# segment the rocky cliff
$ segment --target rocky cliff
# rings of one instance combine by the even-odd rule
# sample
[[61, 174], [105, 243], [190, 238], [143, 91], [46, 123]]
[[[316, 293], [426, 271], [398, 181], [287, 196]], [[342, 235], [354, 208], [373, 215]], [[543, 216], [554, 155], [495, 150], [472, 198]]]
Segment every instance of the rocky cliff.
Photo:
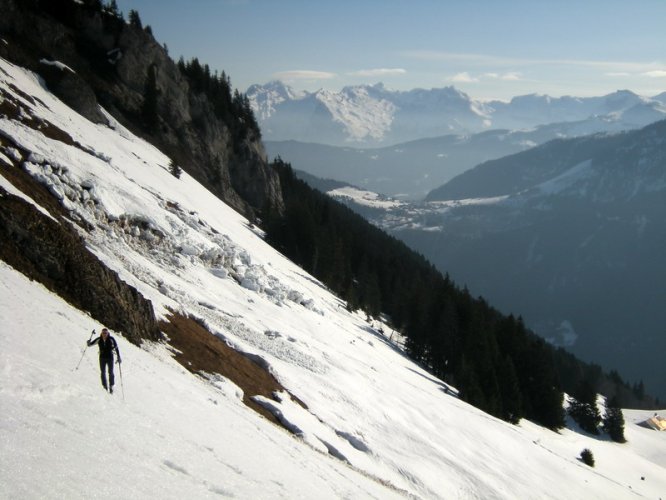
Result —
[[[278, 178], [268, 166], [258, 131], [249, 129], [239, 135], [239, 116], [221, 116], [205, 91], [196, 91], [179, 66], [169, 56], [166, 48], [157, 43], [148, 29], [125, 22], [122, 17], [94, 1], [52, 0], [0, 0], [0, 57], [31, 70], [41, 76], [46, 87], [69, 106], [90, 121], [104, 126], [116, 121], [165, 151], [174, 163], [191, 174], [227, 203], [251, 219], [265, 208], [282, 210], [283, 202]], [[3, 175], [18, 189], [48, 209], [48, 214], [39, 211], [22, 199], [0, 188], [0, 259], [34, 279], [92, 316], [103, 325], [123, 333], [133, 342], [140, 343], [142, 339], [156, 340], [160, 335], [152, 304], [89, 251], [77, 231], [88, 230], [83, 226], [76, 229], [56, 196], [31, 178], [21, 166], [29, 155], [9, 136], [1, 136], [0, 150], [13, 152], [0, 158]], [[12, 92], [0, 94], [0, 115], [38, 129], [47, 137], [78, 147], [66, 131], [39, 120], [23, 109], [15, 96], [34, 102], [22, 89], [12, 88]], [[148, 85], [152, 85], [153, 120], [146, 120]]]
[[[149, 30], [127, 22], [115, 13], [94, 6], [95, 2], [75, 2], [71, 0], [30, 1], [0, 0], [0, 56], [34, 71], [43, 77], [48, 88], [69, 105], [93, 122], [104, 123], [108, 120], [98, 107], [99, 103], [122, 124], [158, 146], [170, 156], [174, 162], [196, 178], [227, 203], [249, 217], [268, 206], [281, 210], [283, 203], [278, 179], [267, 165], [266, 156], [258, 134], [251, 132], [240, 138], [232, 134], [233, 123], [216, 116], [213, 104], [204, 92], [196, 92], [163, 46], [156, 41]], [[145, 110], [147, 84], [151, 71], [154, 76], [154, 119], [149, 124], [141, 117]]]
[[20, 186], [42, 201], [59, 218], [51, 217], [37, 210], [27, 202], [0, 189], [0, 259], [46, 287], [80, 309], [86, 311], [104, 326], [123, 332], [127, 339], [138, 344], [144, 339], [157, 340], [160, 334], [151, 302], [142, 297], [136, 289], [123, 281], [87, 249], [84, 242], [73, 229], [60, 218], [62, 208], [44, 188], [40, 186], [19, 168], [5, 169], [4, 175], [12, 178], [12, 183]]

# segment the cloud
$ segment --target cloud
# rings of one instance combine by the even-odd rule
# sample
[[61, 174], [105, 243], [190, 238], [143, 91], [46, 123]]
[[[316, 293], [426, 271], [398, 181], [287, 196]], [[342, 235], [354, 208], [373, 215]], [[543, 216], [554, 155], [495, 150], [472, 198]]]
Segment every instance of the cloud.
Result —
[[646, 72], [641, 75], [643, 76], [647, 76], [653, 78], [666, 78], [666, 70], [660, 69], [662, 70], [655, 70]]
[[518, 81], [522, 79], [522, 77], [521, 73], [517, 72], [508, 72], [501, 75], [500, 76], [500, 80], [507, 81]]
[[[663, 76], [663, 65], [656, 62], [639, 62], [577, 59], [523, 58], [508, 57], [474, 53], [457, 53], [441, 51], [423, 50], [414, 50], [410, 51], [401, 51], [400, 55], [412, 59], [430, 61], [457, 62], [477, 67], [482, 66], [493, 68], [531, 66], [537, 65], [552, 66], [580, 66], [604, 69], [608, 72], [629, 72], [633, 73], [644, 72], [646, 76], [653, 76], [659, 77]], [[654, 75], [648, 75], [646, 73], [654, 73]]]
[[666, 78], [666, 69], [654, 69], [656, 70], [645, 71], [638, 73], [633, 73], [624, 71], [612, 72], [608, 72], [604, 73], [605, 76], [612, 77], [637, 77], [660, 78]]
[[406, 74], [408, 72], [404, 69], [400, 68], [376, 68], [374, 69], [368, 69], [356, 71], [348, 74], [351, 76], [372, 77], [394, 76]]
[[468, 72], [461, 72], [451, 77], [450, 79], [452, 82], [461, 83], [475, 83], [479, 81], [479, 79], [477, 78], [472, 77]]
[[487, 72], [477, 76], [473, 76], [467, 71], [458, 73], [448, 79], [451, 81], [457, 83], [478, 83], [482, 81], [494, 80], [503, 81], [518, 81], [522, 80], [520, 72], [507, 72], [503, 73]]
[[520, 81], [522, 78], [522, 74], [518, 72], [513, 72], [499, 73], [492, 72], [488, 73], [485, 73], [479, 78], [486, 79], [506, 81]]
[[401, 52], [401, 55], [412, 59], [432, 61], [455, 61], [471, 63], [491, 64], [489, 63], [497, 64], [503, 61], [510, 61], [511, 59], [495, 57], [481, 54], [459, 53], [444, 52], [440, 51], [418, 50], [413, 51], [405, 51]]
[[272, 74], [275, 79], [290, 81], [293, 80], [323, 80], [335, 78], [337, 75], [334, 73], [320, 71], [308, 70], [293, 70], [289, 71], [284, 71]]

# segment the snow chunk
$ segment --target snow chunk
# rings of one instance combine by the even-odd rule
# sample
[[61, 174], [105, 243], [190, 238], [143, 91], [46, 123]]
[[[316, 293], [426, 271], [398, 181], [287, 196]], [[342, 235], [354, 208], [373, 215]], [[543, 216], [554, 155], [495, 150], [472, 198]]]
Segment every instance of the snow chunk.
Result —
[[246, 277], [242, 279], [241, 283], [240, 283], [242, 287], [255, 292], [259, 292], [261, 290], [261, 286], [256, 278], [251, 276], [250, 277]]
[[199, 254], [199, 249], [192, 245], [185, 243], [183, 243], [180, 248], [180, 253], [184, 255], [193, 256], [195, 256]]
[[211, 275], [212, 274], [217, 277], [223, 279], [227, 278], [229, 273], [226, 269], [222, 268], [212, 268], [211, 270], [210, 268]]
[[14, 164], [12, 160], [7, 156], [4, 153], [0, 152], [0, 163], [1, 163], [7, 166], [13, 166]]
[[75, 74], [76, 72], [68, 66], [65, 64], [59, 61], [55, 61], [44, 59], [40, 59], [39, 63], [46, 65], [53, 66], [61, 70], [62, 71], [68, 71]]

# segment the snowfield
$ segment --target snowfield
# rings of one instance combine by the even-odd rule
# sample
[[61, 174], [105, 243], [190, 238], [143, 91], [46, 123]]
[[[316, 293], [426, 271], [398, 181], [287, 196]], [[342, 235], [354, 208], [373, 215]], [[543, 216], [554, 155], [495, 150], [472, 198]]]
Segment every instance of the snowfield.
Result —
[[327, 194], [334, 198], [343, 199], [347, 199], [359, 205], [374, 208], [385, 210], [389, 210], [402, 207], [405, 203], [391, 198], [385, 197], [377, 193], [348, 186], [346, 186], [328, 191]]
[[[241, 389], [222, 377], [195, 377], [173, 359], [173, 351], [164, 343], [146, 343], [137, 348], [114, 331], [122, 356], [122, 383], [116, 368], [116, 393], [110, 396], [101, 389], [96, 349], [83, 350], [91, 331], [103, 326], [4, 263], [0, 263], [0, 497], [5, 498], [416, 498], [506, 499], [551, 498], [617, 499], [666, 498], [666, 435], [635, 425], [653, 412], [625, 411], [627, 444], [622, 445], [567, 429], [555, 433], [525, 421], [516, 427], [489, 416], [457, 399], [454, 390], [410, 361], [401, 350], [390, 327], [346, 311], [342, 302], [306, 273], [263, 242], [261, 232], [184, 173], [178, 180], [168, 172], [169, 158], [110, 119], [111, 127], [91, 124], [50, 94], [37, 76], [0, 59], [0, 89], [21, 105], [23, 117], [38, 117], [67, 132], [78, 146], [54, 140], [16, 119], [0, 116], [0, 133], [32, 153], [21, 164], [59, 199], [74, 221], [84, 221], [95, 229], [80, 232], [92, 252], [153, 303], [158, 318], [165, 319], [169, 308], [196, 317], [238, 349], [262, 359], [283, 386], [307, 406], [302, 408], [285, 395], [257, 400], [279, 417], [292, 432], [273, 424], [243, 404]], [[584, 447], [593, 451], [597, 467], [587, 467], [578, 458]], [[6, 160], [19, 151], [4, 151], [0, 174], [8, 168]], [[15, 193], [3, 175], [0, 186]]]

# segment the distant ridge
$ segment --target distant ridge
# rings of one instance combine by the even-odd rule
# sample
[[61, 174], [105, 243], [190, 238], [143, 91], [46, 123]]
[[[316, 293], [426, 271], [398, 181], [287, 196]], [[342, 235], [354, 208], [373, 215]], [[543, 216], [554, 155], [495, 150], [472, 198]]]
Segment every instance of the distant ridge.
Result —
[[246, 93], [260, 124], [265, 139], [275, 141], [294, 140], [332, 145], [378, 146], [449, 134], [469, 134], [491, 129], [529, 129], [540, 125], [596, 119], [617, 124], [616, 129], [638, 128], [666, 117], [666, 92], [653, 97], [640, 96], [629, 90], [620, 90], [600, 97], [553, 97], [535, 94], [514, 97], [509, 102], [476, 100], [452, 86], [439, 88], [399, 91], [387, 89], [383, 84], [348, 86], [339, 91], [321, 90], [313, 92], [298, 92], [280, 81], [273, 81], [263, 85], [253, 84]]

